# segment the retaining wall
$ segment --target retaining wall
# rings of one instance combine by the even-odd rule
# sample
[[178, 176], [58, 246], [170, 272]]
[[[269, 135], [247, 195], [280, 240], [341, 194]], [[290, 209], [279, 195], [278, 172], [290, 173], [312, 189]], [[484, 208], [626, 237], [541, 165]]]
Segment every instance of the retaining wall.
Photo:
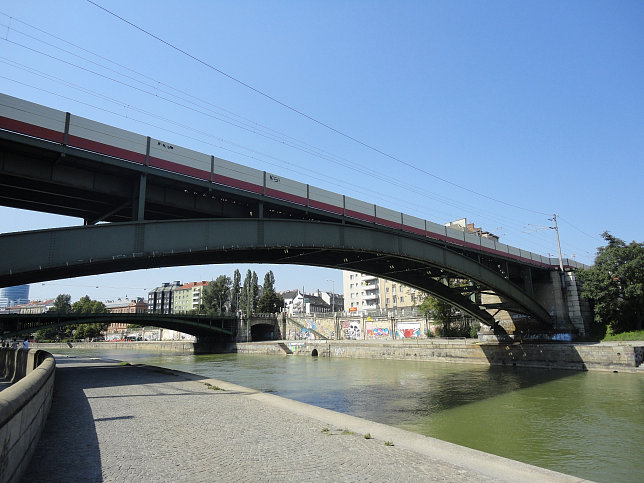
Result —
[[27, 467], [45, 424], [51, 404], [54, 384], [55, 362], [52, 355], [42, 350], [36, 350], [1, 348], [0, 353], [0, 370], [5, 380], [14, 383], [0, 392], [0, 482], [18, 482]]
[[[641, 372], [642, 356], [644, 342], [624, 343], [569, 344], [562, 343], [538, 344], [482, 344], [462, 339], [455, 340], [379, 342], [357, 341], [284, 341], [283, 343], [293, 354], [311, 356], [315, 350], [320, 357], [366, 358], [466, 363], [580, 370], [629, 372]], [[275, 342], [263, 342], [261, 343], [237, 344], [236, 352], [242, 353], [285, 354], [285, 349]]]

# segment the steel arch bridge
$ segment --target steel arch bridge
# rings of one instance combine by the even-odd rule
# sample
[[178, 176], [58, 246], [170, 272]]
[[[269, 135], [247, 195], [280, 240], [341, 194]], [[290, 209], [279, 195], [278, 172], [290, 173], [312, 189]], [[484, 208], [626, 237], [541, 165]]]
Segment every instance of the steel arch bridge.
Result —
[[71, 324], [114, 323], [137, 324], [142, 325], [146, 324], [187, 333], [203, 338], [217, 339], [223, 341], [232, 341], [236, 332], [237, 318], [233, 315], [176, 315], [145, 313], [101, 313], [95, 314], [69, 313], [65, 314], [51, 313], [41, 314], [8, 314], [0, 316], [0, 330], [3, 337], [12, 337], [23, 334], [33, 333], [39, 330], [64, 326]]
[[[386, 278], [429, 293], [456, 306], [463, 312], [490, 326], [495, 326], [494, 315], [472, 295], [482, 291], [492, 291], [504, 301], [502, 309], [530, 316], [523, 322], [532, 328], [552, 329], [553, 319], [539, 302], [509, 279], [502, 267], [487, 266], [471, 256], [399, 231], [312, 220], [254, 219], [235, 219], [225, 218], [127, 222], [4, 234], [0, 236], [0, 286], [10, 286], [48, 280], [156, 267], [242, 262], [305, 265], [349, 270]], [[450, 287], [444, 282], [449, 279], [469, 280], [467, 287]]]

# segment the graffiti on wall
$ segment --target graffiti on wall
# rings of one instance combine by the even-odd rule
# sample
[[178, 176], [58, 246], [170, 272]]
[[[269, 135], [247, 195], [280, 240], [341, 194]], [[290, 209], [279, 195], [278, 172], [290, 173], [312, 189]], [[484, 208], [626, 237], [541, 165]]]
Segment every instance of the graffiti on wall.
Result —
[[344, 338], [348, 340], [359, 340], [361, 337], [361, 331], [360, 327], [359, 322], [355, 321], [343, 321], [342, 324], [344, 334]]
[[420, 337], [420, 323], [398, 323], [396, 327], [396, 337], [399, 338], [415, 339]]
[[390, 336], [390, 329], [388, 328], [377, 327], [375, 328], [367, 329], [367, 336], [371, 338], [389, 338]]

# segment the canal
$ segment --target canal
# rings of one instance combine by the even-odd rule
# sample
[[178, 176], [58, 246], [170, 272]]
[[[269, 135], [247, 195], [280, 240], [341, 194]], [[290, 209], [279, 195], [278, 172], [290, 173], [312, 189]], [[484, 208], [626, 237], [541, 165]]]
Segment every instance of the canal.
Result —
[[[644, 378], [641, 374], [613, 373], [495, 367], [449, 363], [232, 354], [208, 355], [154, 355], [141, 353], [81, 351], [84, 354], [92, 354], [179, 370], [218, 379], [390, 425], [513, 459], [599, 482], [640, 482], [644, 476], [644, 459], [640, 450], [644, 445]], [[79, 351], [64, 351], [71, 355]]]

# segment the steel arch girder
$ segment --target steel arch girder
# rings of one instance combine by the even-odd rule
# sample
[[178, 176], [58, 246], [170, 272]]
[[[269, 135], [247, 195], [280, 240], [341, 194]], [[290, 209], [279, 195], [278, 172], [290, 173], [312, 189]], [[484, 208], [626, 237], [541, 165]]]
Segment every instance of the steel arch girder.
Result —
[[[129, 222], [13, 233], [0, 235], [0, 253], [4, 253], [0, 265], [0, 287], [39, 281], [152, 267], [239, 262], [280, 263], [313, 265], [344, 269], [337, 259], [339, 253], [347, 256], [383, 254], [395, 261], [411, 261], [433, 267], [438, 267], [491, 288], [499, 295], [516, 303], [542, 322], [551, 325], [550, 316], [538, 302], [499, 274], [469, 258], [430, 242], [392, 230], [345, 224], [300, 220], [256, 219], [190, 219], [184, 220]], [[328, 252], [329, 260], [301, 262], [288, 255], [290, 250], [319, 251], [322, 258]], [[474, 306], [464, 302], [455, 304], [472, 315], [477, 312]], [[443, 289], [428, 282], [419, 288], [430, 291]], [[435, 293], [442, 299], [446, 294]], [[483, 317], [479, 308], [477, 318]], [[491, 315], [484, 322], [489, 323]]]

